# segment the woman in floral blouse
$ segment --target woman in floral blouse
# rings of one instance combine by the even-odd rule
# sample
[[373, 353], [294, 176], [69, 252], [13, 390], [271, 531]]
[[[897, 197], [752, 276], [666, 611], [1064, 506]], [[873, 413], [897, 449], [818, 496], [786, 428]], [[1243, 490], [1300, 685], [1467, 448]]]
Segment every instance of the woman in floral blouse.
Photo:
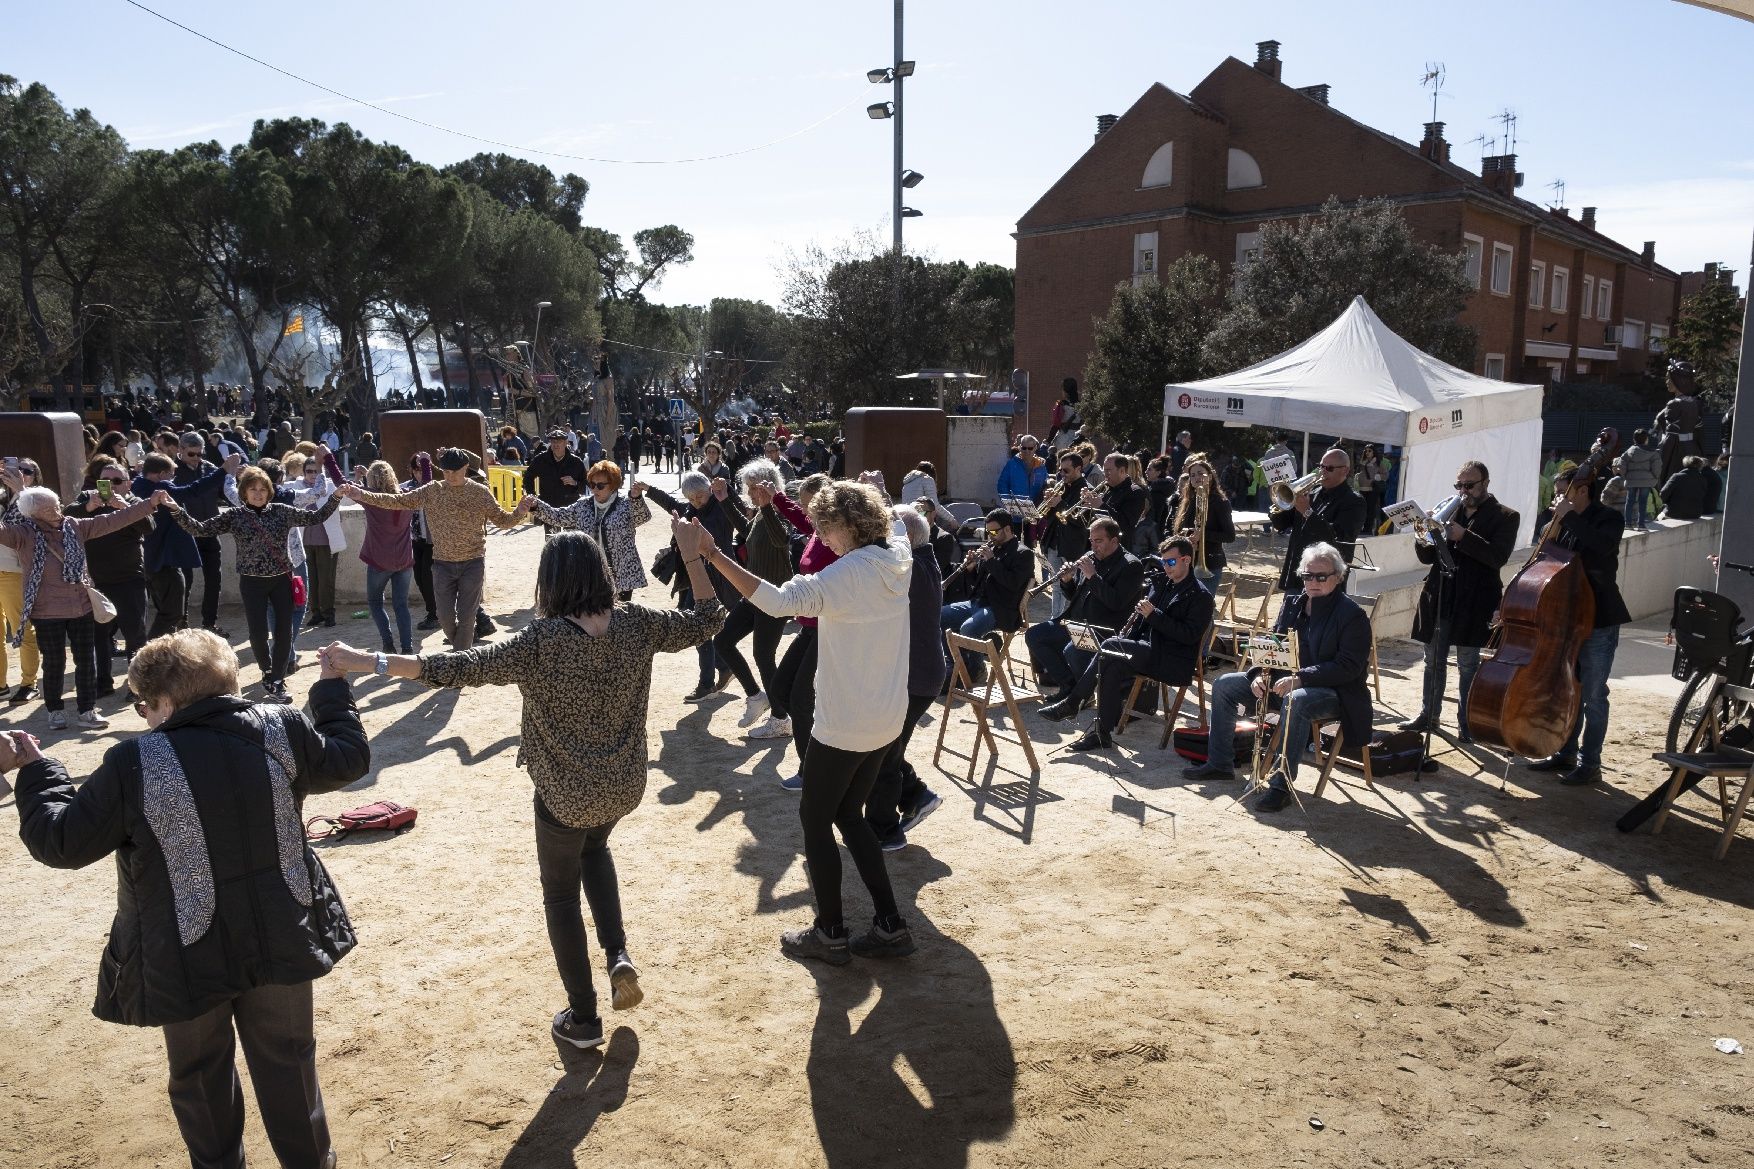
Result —
[[555, 1037], [582, 1049], [597, 1046], [603, 1039], [579, 898], [581, 884], [606, 958], [614, 1009], [630, 1009], [644, 997], [626, 946], [617, 881], [607, 840], [617, 822], [640, 804], [649, 764], [646, 721], [654, 654], [680, 651], [710, 640], [725, 618], [700, 558], [700, 526], [673, 520], [673, 530], [695, 600], [691, 609], [669, 610], [616, 602], [604, 554], [594, 539], [580, 532], [559, 532], [543, 546], [535, 593], [536, 618], [520, 634], [498, 645], [429, 656], [377, 655], [336, 642], [322, 650], [326, 667], [418, 680], [433, 688], [516, 684], [523, 697], [520, 761], [528, 767], [535, 792], [536, 847], [548, 933], [569, 1005], [552, 1020]]

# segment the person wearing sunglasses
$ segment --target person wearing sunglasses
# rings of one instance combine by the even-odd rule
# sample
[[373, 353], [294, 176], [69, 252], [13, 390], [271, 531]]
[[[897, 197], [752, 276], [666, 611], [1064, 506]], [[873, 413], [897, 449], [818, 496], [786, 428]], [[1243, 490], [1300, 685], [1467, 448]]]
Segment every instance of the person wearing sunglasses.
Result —
[[1211, 722], [1206, 763], [1184, 770], [1184, 777], [1194, 780], [1234, 780], [1234, 733], [1240, 705], [1252, 713], [1268, 691], [1290, 706], [1282, 725], [1284, 768], [1275, 768], [1270, 783], [1256, 805], [1258, 812], [1276, 812], [1286, 805], [1314, 720], [1339, 719], [1343, 744], [1350, 749], [1369, 741], [1373, 716], [1368, 684], [1371, 635], [1369, 618], [1355, 601], [1340, 591], [1348, 567], [1337, 547], [1320, 541], [1304, 548], [1297, 567], [1302, 592], [1287, 595], [1274, 632], [1297, 634], [1300, 668], [1277, 679], [1258, 668], [1224, 674], [1211, 686]]
[[1078, 647], [1064, 622], [1084, 623], [1105, 631], [1119, 631], [1131, 614], [1144, 588], [1144, 566], [1121, 545], [1119, 522], [1104, 514], [1092, 520], [1089, 530], [1089, 552], [1062, 568], [1061, 582], [1072, 589], [1072, 601], [1058, 618], [1032, 625], [1023, 635], [1031, 663], [1042, 681], [1057, 690], [1039, 712], [1041, 716], [1057, 722], [1074, 717], [1094, 688], [1094, 679], [1088, 687], [1082, 685], [1096, 656]]
[[1272, 512], [1270, 521], [1276, 530], [1288, 534], [1289, 541], [1278, 587], [1284, 592], [1292, 595], [1303, 590], [1299, 567], [1305, 550], [1318, 542], [1336, 546], [1348, 565], [1365, 524], [1366, 501], [1348, 484], [1352, 466], [1349, 454], [1336, 447], [1323, 453], [1319, 464], [1320, 480], [1314, 492], [1297, 495], [1291, 507]]
[[586, 497], [564, 508], [553, 507], [539, 495], [526, 495], [524, 508], [545, 526], [549, 535], [562, 530], [581, 530], [593, 535], [609, 560], [611, 577], [620, 603], [630, 602], [633, 591], [647, 585], [635, 538], [635, 529], [651, 520], [650, 504], [644, 499], [644, 485], [635, 480], [625, 495], [619, 492], [624, 481], [621, 469], [612, 461], [602, 459], [585, 470]]
[[1453, 487], [1463, 506], [1438, 537], [1446, 542], [1454, 569], [1447, 572], [1435, 546], [1421, 538], [1414, 546], [1420, 562], [1431, 565], [1417, 607], [1411, 636], [1425, 643], [1423, 701], [1418, 715], [1403, 724], [1401, 729], [1422, 732], [1439, 728], [1446, 681], [1449, 647], [1455, 647], [1459, 686], [1457, 722], [1460, 742], [1471, 742], [1467, 727], [1469, 691], [1479, 663], [1480, 648], [1487, 643], [1503, 591], [1501, 572], [1516, 544], [1521, 519], [1517, 512], [1502, 505], [1490, 491], [1486, 464], [1471, 460], [1460, 465]]
[[[973, 577], [972, 599], [945, 605], [940, 614], [940, 630], [955, 630], [963, 636], [979, 639], [998, 631], [1015, 631], [1023, 625], [1022, 602], [1035, 574], [1034, 556], [1017, 538], [1012, 515], [1003, 509], [993, 509], [985, 518], [986, 543], [968, 553], [958, 573]], [[967, 659], [971, 682], [978, 686], [984, 678], [984, 658]], [[947, 642], [943, 651], [947, 669], [954, 678]]]
[[[87, 566], [93, 583], [118, 609], [114, 624], [96, 631], [97, 698], [101, 699], [113, 694], [114, 634], [121, 633], [129, 659], [145, 644], [147, 599], [143, 544], [151, 529], [151, 518], [145, 518], [105, 535], [88, 538], [86, 544]], [[130, 493], [130, 475], [116, 458], [100, 454], [92, 459], [86, 470], [85, 487], [70, 510], [75, 515], [91, 517], [124, 508], [136, 501]]]
[[[1112, 746], [1112, 736], [1135, 678], [1141, 675], [1179, 688], [1193, 678], [1198, 666], [1198, 652], [1213, 619], [1214, 599], [1204, 584], [1192, 575], [1195, 566], [1193, 542], [1179, 535], [1161, 545], [1159, 558], [1164, 570], [1133, 609], [1133, 616], [1117, 636], [1103, 640], [1100, 656], [1090, 661], [1070, 701], [1074, 713], [1085, 695], [1097, 693], [1097, 720], [1067, 748], [1075, 753], [1099, 750]], [[1043, 717], [1054, 717], [1044, 708]]]

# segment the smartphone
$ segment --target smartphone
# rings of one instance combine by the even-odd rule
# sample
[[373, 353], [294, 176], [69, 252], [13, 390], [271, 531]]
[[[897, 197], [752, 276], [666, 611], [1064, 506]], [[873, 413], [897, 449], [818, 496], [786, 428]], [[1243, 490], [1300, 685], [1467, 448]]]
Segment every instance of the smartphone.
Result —
[[8, 472], [16, 474], [19, 469], [20, 461], [18, 457], [14, 456], [4, 456], [4, 466]]
[[107, 502], [112, 499], [113, 491], [113, 484], [110, 479], [100, 477], [97, 481], [97, 490], [101, 499]]

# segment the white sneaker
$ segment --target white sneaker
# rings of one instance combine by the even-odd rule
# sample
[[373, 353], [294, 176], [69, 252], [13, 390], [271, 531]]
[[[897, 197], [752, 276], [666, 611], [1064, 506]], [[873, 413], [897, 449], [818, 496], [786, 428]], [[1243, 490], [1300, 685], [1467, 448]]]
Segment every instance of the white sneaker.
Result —
[[58, 710], [54, 711], [50, 711], [48, 717], [48, 728], [51, 730], [65, 730], [68, 724], [64, 711]]
[[758, 693], [745, 698], [745, 709], [738, 721], [738, 726], [747, 727], [755, 723], [768, 709], [768, 700], [765, 693]]
[[790, 718], [776, 718], [770, 714], [763, 722], [747, 732], [745, 737], [752, 740], [763, 739], [789, 739], [792, 735], [792, 726]]
[[78, 726], [84, 729], [100, 730], [105, 729], [109, 726], [109, 721], [95, 710], [79, 712], [76, 721]]

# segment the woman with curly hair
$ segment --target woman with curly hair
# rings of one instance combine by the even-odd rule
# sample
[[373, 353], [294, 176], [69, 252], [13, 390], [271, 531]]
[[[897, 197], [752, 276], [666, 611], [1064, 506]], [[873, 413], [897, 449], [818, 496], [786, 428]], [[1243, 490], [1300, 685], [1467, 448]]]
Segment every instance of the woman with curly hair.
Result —
[[[787, 956], [844, 965], [852, 956], [899, 957], [913, 952], [914, 942], [899, 912], [879, 842], [863, 812], [886, 751], [902, 730], [908, 703], [909, 589], [913, 557], [911, 544], [876, 487], [839, 480], [814, 494], [808, 509], [818, 537], [838, 554], [838, 560], [814, 575], [798, 575], [779, 586], [758, 577], [703, 533], [699, 544], [706, 561], [759, 610], [773, 616], [810, 616], [819, 619], [815, 721], [803, 762], [800, 812], [807, 868], [816, 904], [816, 917], [810, 928], [784, 933], [780, 947]], [[840, 856], [833, 837], [837, 827], [874, 902], [874, 927], [852, 940], [843, 917]]]
[[[1173, 522], [1167, 537], [1180, 536], [1189, 539], [1198, 550], [1204, 540], [1202, 552], [1196, 554], [1196, 563], [1202, 558], [1212, 575], [1205, 583], [1209, 591], [1216, 593], [1228, 561], [1224, 549], [1226, 544], [1236, 539], [1231, 505], [1207, 455], [1197, 454], [1188, 457], [1183, 469], [1183, 483]], [[1207, 490], [1206, 516], [1203, 532], [1193, 530], [1198, 510], [1197, 492], [1203, 485]]]
[[601, 460], [587, 468], [585, 482], [589, 494], [566, 507], [553, 507], [534, 494], [524, 495], [528, 509], [548, 528], [580, 530], [594, 536], [609, 561], [611, 578], [621, 602], [628, 603], [634, 591], [648, 584], [635, 540], [635, 529], [651, 520], [650, 506], [643, 496], [645, 486], [635, 481], [624, 496], [620, 493], [624, 472], [611, 460]]

